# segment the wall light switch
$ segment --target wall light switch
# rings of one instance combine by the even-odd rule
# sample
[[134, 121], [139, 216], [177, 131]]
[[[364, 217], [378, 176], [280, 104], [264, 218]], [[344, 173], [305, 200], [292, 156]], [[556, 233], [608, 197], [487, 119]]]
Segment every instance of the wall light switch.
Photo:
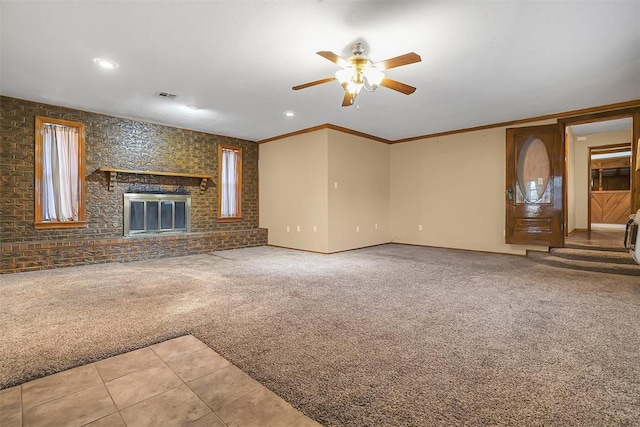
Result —
[[338, 189], [338, 182], [334, 182], [334, 189]]
[[543, 185], [543, 178], [538, 178], [538, 185]]
[[298, 225], [296, 228], [298, 233], [299, 232], [301, 231], [301, 227]]
[[360, 231], [360, 227], [358, 226], [356, 226], [356, 232], [359, 232]]
[[423, 230], [423, 226], [422, 225], [418, 225], [418, 230], [421, 231]]
[[313, 232], [317, 232], [317, 226], [314, 225], [313, 228]]
[[286, 226], [286, 231], [289, 232], [290, 232], [290, 227], [288, 226]]
[[374, 228], [375, 228], [376, 231], [378, 228], [378, 224], [376, 223]]

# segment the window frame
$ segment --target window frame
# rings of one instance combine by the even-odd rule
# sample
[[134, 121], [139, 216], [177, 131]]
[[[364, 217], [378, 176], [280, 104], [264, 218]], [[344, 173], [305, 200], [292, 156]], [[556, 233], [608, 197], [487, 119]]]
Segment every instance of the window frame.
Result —
[[[243, 152], [242, 147], [228, 144], [219, 144], [218, 149], [218, 184], [217, 189], [218, 201], [218, 222], [233, 222], [242, 221], [242, 186], [243, 182], [242, 178], [243, 172]], [[222, 183], [223, 153], [225, 149], [237, 152], [236, 183], [236, 216], [222, 216], [222, 192], [223, 187]]]
[[[35, 211], [34, 228], [39, 229], [78, 228], [86, 226], [85, 207], [85, 126], [83, 123], [72, 121], [41, 116], [35, 116], [35, 164], [34, 189]], [[43, 217], [43, 168], [44, 124], [52, 124], [70, 127], [78, 129], [78, 221], [45, 221]]]

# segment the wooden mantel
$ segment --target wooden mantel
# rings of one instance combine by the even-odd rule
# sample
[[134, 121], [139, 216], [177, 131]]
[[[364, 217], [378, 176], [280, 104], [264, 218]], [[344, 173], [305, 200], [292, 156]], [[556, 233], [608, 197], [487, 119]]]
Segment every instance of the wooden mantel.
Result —
[[149, 175], [161, 176], [178, 177], [193, 178], [200, 179], [200, 191], [205, 191], [208, 181], [213, 181], [213, 176], [211, 175], [186, 173], [137, 170], [121, 169], [106, 167], [101, 167], [96, 170], [104, 172], [107, 174], [107, 179], [108, 189], [112, 191], [117, 178], [117, 174], [126, 174]]

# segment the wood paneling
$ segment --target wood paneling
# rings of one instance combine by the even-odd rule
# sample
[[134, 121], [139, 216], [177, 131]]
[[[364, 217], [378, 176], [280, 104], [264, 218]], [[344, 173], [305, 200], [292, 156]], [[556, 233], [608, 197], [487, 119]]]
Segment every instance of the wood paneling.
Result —
[[631, 213], [631, 191], [604, 191], [600, 192], [591, 192], [591, 223], [626, 224]]
[[631, 157], [625, 157], [623, 158], [616, 158], [602, 159], [592, 160], [591, 164], [591, 168], [593, 169], [624, 168], [630, 168], [631, 162]]

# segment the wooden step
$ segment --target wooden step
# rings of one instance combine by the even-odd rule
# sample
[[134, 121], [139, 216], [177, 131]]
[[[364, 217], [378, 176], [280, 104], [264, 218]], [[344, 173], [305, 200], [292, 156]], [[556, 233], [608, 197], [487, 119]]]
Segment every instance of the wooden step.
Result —
[[603, 245], [602, 243], [592, 243], [594, 244], [584, 243], [573, 242], [569, 243], [565, 243], [565, 248], [598, 251], [621, 252], [628, 253], [628, 250], [624, 246], [622, 242], [618, 245], [607, 244]]
[[634, 264], [626, 264], [618, 263], [566, 258], [555, 255], [551, 253], [539, 251], [528, 251], [527, 257], [539, 263], [552, 266], [577, 270], [626, 275], [636, 276], [640, 276], [640, 265]]
[[626, 252], [598, 250], [591, 250], [572, 248], [551, 248], [550, 253], [554, 256], [561, 258], [577, 260], [598, 262], [618, 264], [636, 265], [635, 261], [630, 253]]

